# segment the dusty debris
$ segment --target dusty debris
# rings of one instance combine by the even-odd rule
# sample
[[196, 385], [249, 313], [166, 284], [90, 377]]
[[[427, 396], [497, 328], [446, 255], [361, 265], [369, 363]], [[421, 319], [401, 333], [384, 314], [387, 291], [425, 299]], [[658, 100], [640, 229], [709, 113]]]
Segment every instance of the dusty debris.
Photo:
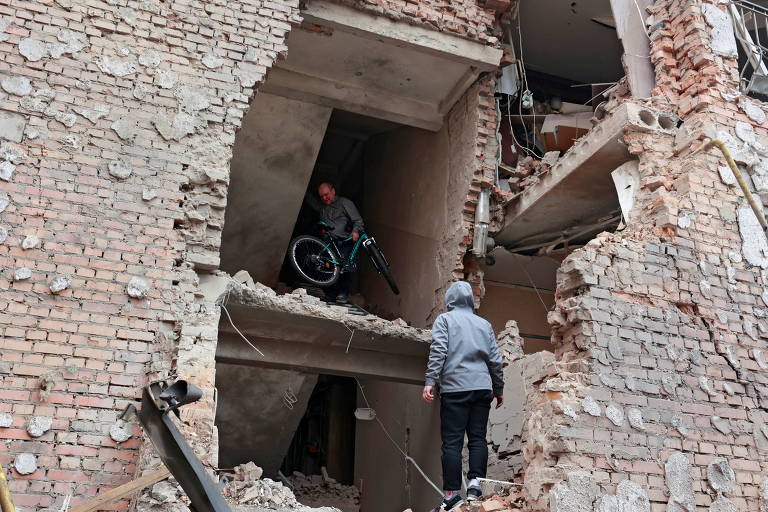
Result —
[[225, 294], [230, 302], [241, 304], [245, 306], [309, 316], [316, 318], [323, 318], [343, 323], [351, 331], [355, 330], [361, 334], [366, 333], [396, 338], [402, 338], [427, 343], [431, 342], [431, 334], [430, 330], [394, 323], [371, 314], [361, 315], [350, 314], [348, 308], [336, 306], [328, 306], [321, 300], [307, 293], [305, 289], [298, 289], [289, 294], [277, 295], [275, 291], [260, 283], [255, 283], [253, 288], [238, 282], [230, 277], [230, 284]]
[[222, 489], [222, 493], [229, 503], [239, 506], [234, 510], [242, 512], [252, 512], [268, 510], [288, 510], [300, 512], [341, 512], [337, 509], [332, 507], [314, 508], [304, 505], [298, 501], [292, 491], [282, 483], [274, 481], [268, 478], [261, 478], [260, 468], [255, 464], [250, 462], [234, 468], [234, 475], [229, 475], [231, 479], [224, 478], [226, 482]]
[[293, 491], [297, 499], [303, 504], [309, 506], [330, 506], [339, 509], [343, 512], [357, 512], [360, 507], [360, 493], [357, 487], [340, 484], [334, 478], [325, 478], [320, 475], [305, 475], [299, 472], [294, 472], [291, 478], [294, 487]]

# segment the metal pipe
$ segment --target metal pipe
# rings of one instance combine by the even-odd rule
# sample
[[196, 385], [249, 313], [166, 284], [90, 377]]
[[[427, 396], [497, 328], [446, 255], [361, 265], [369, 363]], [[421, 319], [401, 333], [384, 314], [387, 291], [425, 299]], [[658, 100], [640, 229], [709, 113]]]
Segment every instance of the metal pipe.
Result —
[[756, 217], [766, 235], [768, 235], [768, 223], [760, 206], [757, 202], [742, 174], [732, 157], [725, 143], [719, 139], [710, 139], [701, 150], [705, 150], [712, 146], [718, 147], [724, 156], [736, 179], [745, 197]]
[[11, 496], [7, 480], [2, 464], [0, 464], [0, 509], [3, 512], [15, 512], [15, 508]]

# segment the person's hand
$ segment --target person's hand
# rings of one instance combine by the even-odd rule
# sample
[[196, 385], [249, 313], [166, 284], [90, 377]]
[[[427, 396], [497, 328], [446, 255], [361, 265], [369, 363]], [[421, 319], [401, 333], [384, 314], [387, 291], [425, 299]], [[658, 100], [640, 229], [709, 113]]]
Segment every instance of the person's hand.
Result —
[[496, 404], [495, 408], [497, 409], [501, 407], [503, 405], [504, 401], [503, 395], [494, 395], [496, 400]]
[[354, 242], [356, 242], [359, 238], [359, 233], [353, 231], [351, 234], [351, 237]]
[[434, 386], [425, 386], [423, 390], [422, 397], [425, 402], [429, 403], [433, 402], [434, 398]]

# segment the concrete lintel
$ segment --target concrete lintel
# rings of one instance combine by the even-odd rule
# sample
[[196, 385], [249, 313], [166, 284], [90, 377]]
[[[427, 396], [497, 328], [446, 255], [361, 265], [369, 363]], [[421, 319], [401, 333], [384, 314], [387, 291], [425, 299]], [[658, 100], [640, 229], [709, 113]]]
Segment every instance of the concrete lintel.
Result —
[[269, 74], [269, 78], [262, 87], [261, 91], [281, 96], [335, 108], [432, 131], [437, 131], [442, 127], [443, 118], [433, 105], [401, 97], [394, 97], [385, 93], [341, 83], [281, 68], [273, 68]]
[[362, 343], [353, 341], [348, 353], [344, 345], [317, 345], [310, 343], [296, 342], [255, 337], [250, 339], [264, 354], [264, 358], [249, 346], [236, 334], [221, 331], [219, 337], [216, 360], [220, 363], [271, 368], [297, 370], [301, 372], [370, 378], [412, 384], [423, 384], [428, 347], [423, 348], [424, 354], [420, 357], [397, 354], [389, 354], [365, 349]]
[[676, 132], [676, 120], [674, 116], [632, 103], [625, 103], [597, 124], [583, 137], [578, 140], [536, 184], [529, 187], [505, 206], [505, 225], [495, 237], [497, 243], [511, 247], [522, 245], [533, 236], [565, 229], [598, 215], [603, 215], [618, 207], [618, 201], [610, 173], [620, 165], [632, 159], [623, 140], [625, 130], [630, 129], [672, 135]]
[[302, 13], [305, 21], [355, 33], [397, 46], [404, 46], [435, 54], [454, 61], [463, 62], [476, 67], [481, 71], [492, 71], [498, 67], [502, 56], [502, 50], [428, 28], [393, 21], [387, 18], [345, 6], [317, 0], [313, 0]]

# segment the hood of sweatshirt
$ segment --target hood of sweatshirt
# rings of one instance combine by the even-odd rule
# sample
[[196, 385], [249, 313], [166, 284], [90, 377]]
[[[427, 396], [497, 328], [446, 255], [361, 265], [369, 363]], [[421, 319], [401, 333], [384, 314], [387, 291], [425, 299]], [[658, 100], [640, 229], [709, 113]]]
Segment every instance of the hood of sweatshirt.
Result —
[[470, 284], [464, 281], [459, 281], [453, 283], [445, 293], [445, 303], [449, 311], [458, 308], [465, 308], [474, 309], [474, 304], [473, 293]]

